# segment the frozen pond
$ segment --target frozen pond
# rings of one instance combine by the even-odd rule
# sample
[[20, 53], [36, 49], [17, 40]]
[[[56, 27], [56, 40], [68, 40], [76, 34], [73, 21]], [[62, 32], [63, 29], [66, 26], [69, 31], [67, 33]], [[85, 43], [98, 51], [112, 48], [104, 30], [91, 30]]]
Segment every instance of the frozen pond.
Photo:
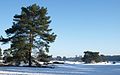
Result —
[[0, 67], [0, 75], [120, 75], [120, 65], [91, 65], [75, 64], [62, 64], [60, 65], [56, 65], [55, 68], [38, 68], [30, 67], [32, 68], [28, 67]]

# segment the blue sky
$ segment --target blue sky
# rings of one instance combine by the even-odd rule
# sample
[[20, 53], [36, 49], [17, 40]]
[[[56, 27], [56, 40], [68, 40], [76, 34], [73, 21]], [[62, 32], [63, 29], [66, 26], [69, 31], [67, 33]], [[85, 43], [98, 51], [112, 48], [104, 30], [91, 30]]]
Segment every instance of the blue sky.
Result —
[[[22, 5], [23, 6], [28, 6], [32, 4], [36, 3], [41, 6], [47, 7], [48, 9], [48, 15], [52, 16], [51, 17], [52, 22], [50, 25], [50, 27], [54, 29], [52, 30], [58, 35], [56, 40], [52, 45], [51, 43], [50, 54], [52, 54], [54, 56], [60, 55], [63, 56], [68, 56], [83, 55], [83, 52], [87, 50], [94, 51], [98, 51], [102, 54], [110, 55], [115, 55], [120, 54], [120, 0], [11, 0], [13, 1], [8, 0], [4, 0], [0, 2], [0, 10], [1, 8], [0, 15], [0, 31], [1, 29], [0, 35], [6, 36], [4, 30], [12, 26], [13, 18], [14, 15], [20, 13]], [[7, 45], [1, 45], [2, 48], [6, 48], [9, 46]]]

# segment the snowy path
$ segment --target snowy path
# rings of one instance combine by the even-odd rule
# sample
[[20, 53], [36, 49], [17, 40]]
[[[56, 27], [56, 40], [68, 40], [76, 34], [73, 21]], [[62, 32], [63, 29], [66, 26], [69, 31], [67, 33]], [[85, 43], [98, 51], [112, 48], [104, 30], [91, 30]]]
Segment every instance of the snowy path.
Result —
[[75, 64], [65, 64], [60, 65], [56, 65], [56, 67], [54, 68], [38, 68], [30, 67], [32, 68], [26, 67], [0, 67], [0, 75], [120, 75], [120, 65], [91, 65]]

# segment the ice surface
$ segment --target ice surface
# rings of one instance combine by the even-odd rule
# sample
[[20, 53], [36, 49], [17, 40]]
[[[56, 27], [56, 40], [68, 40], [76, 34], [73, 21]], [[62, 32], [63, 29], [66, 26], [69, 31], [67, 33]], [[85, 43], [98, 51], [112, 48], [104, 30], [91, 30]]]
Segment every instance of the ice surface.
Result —
[[107, 64], [102, 63], [100, 64], [101, 63], [97, 64], [78, 64], [78, 61], [77, 64], [73, 63], [69, 64], [67, 61], [67, 64], [61, 64], [55, 65], [55, 68], [42, 68], [36, 67], [38, 68], [32, 67], [0, 67], [0, 75], [120, 75], [120, 64], [109, 64], [111, 63]]

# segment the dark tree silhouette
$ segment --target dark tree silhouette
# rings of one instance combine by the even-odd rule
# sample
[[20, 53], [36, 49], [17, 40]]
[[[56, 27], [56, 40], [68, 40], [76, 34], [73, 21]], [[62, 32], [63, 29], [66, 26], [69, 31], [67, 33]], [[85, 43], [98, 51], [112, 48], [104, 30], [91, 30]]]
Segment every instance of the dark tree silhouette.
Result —
[[81, 59], [86, 63], [91, 63], [96, 62], [100, 62], [100, 59], [99, 52], [95, 52], [88, 51], [84, 52], [85, 53], [83, 58]]

